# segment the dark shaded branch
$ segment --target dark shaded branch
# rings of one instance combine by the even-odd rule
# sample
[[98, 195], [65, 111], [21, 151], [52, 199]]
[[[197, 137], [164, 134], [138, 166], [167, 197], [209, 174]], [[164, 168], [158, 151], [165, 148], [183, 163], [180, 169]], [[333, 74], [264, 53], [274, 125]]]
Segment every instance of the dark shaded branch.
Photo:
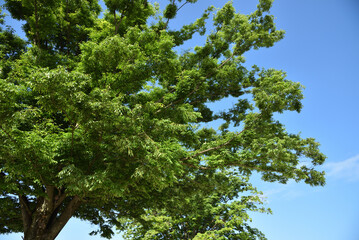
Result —
[[67, 197], [66, 193], [61, 193], [55, 197], [54, 208], [55, 209], [57, 209], [63, 202], [66, 198]]
[[47, 206], [50, 211], [52, 211], [54, 207], [54, 203], [55, 187], [53, 186], [46, 186], [46, 190], [45, 191], [47, 195], [47, 199], [46, 200], [47, 202]]
[[118, 32], [118, 30], [122, 21], [124, 17], [124, 15], [122, 12], [121, 15], [119, 22], [117, 23], [116, 15], [116, 11], [115, 8], [113, 12], [114, 16], [114, 20], [115, 30], [115, 34], [119, 33]]
[[24, 229], [24, 231], [25, 233], [30, 226], [31, 226], [31, 222], [32, 212], [29, 206], [29, 203], [27, 197], [23, 195], [18, 195], [21, 208], [22, 217]]
[[80, 198], [78, 196], [74, 196], [76, 197], [73, 197], [59, 217], [55, 220], [51, 226], [50, 225], [49, 231], [47, 235], [48, 239], [55, 239], [60, 232], [69, 220], [73, 215], [77, 208], [80, 206], [81, 202]]

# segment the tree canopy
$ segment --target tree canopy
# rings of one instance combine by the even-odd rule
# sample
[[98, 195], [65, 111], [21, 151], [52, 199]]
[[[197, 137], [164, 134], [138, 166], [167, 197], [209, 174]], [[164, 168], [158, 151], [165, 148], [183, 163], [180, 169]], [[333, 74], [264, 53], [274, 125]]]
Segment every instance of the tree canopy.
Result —
[[[170, 24], [186, 5], [195, 7], [197, 0], [169, 0], [163, 10], [145, 0], [104, 0], [107, 10], [103, 13], [97, 0], [5, 0], [5, 6], [13, 18], [26, 21], [23, 28], [27, 37], [27, 42], [16, 36], [11, 28], [0, 27], [0, 191], [0, 233], [24, 232], [24, 239], [54, 239], [72, 216], [99, 225], [98, 233], [109, 239], [113, 234], [113, 227], [123, 230], [128, 239], [266, 239], [262, 233], [249, 225], [248, 211], [269, 212], [261, 204], [260, 192], [248, 181], [253, 172], [259, 173], [264, 181], [285, 183], [289, 180], [302, 181], [313, 186], [325, 185], [324, 173], [315, 169], [326, 160], [314, 139], [287, 132], [284, 125], [274, 118], [275, 113], [302, 110], [302, 85], [287, 79], [284, 71], [272, 69], [245, 68], [243, 54], [250, 50], [272, 46], [284, 37], [284, 31], [276, 29], [273, 16], [269, 13], [273, 0], [260, 0], [255, 11], [247, 15], [238, 13], [230, 1], [218, 10], [210, 6], [196, 21], [177, 29], [171, 29]], [[206, 39], [204, 44], [182, 52], [176, 50], [198, 33]], [[235, 105], [216, 113], [209, 103], [219, 102], [229, 97], [235, 99]], [[217, 130], [209, 126], [215, 121], [222, 123]]]

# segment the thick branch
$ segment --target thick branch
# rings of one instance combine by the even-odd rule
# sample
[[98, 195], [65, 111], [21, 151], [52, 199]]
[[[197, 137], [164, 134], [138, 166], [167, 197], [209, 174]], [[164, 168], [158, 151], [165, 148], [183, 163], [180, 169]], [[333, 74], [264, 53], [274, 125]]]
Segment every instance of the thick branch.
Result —
[[59, 217], [57, 218], [49, 229], [49, 231], [47, 235], [48, 237], [48, 239], [55, 239], [60, 232], [69, 220], [73, 215], [77, 208], [80, 206], [81, 202], [80, 198], [77, 196], [76, 196], [72, 198], [72, 199]]
[[49, 203], [47, 203], [47, 208], [50, 210], [48, 211], [52, 211], [54, 207], [54, 201], [55, 187], [53, 186], [46, 186], [46, 193], [48, 198], [45, 200]]
[[27, 197], [23, 195], [18, 195], [21, 208], [22, 217], [24, 229], [24, 231], [25, 233], [30, 226], [31, 224], [31, 221], [32, 213], [29, 207], [29, 203]]
[[61, 193], [55, 197], [54, 208], [55, 209], [57, 209], [63, 202], [67, 196], [66, 193]]

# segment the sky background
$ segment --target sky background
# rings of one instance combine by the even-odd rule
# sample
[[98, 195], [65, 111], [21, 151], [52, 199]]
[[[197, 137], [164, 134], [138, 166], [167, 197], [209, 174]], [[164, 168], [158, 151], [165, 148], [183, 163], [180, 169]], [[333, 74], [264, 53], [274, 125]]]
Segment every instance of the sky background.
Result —
[[[359, 111], [359, 0], [275, 0], [271, 12], [276, 18], [277, 28], [286, 30], [286, 37], [272, 48], [262, 49], [245, 54], [247, 67], [257, 64], [259, 67], [281, 69], [287, 72], [287, 78], [305, 86], [303, 108], [301, 113], [286, 113], [276, 116], [286, 125], [288, 132], [295, 133], [301, 132], [301, 137], [314, 137], [321, 145], [321, 151], [327, 155], [328, 159], [320, 169], [327, 171], [327, 184], [323, 187], [310, 187], [303, 183], [290, 182], [286, 185], [262, 182], [257, 176], [253, 176], [253, 183], [262, 191], [267, 200], [266, 206], [272, 209], [273, 215], [259, 214], [251, 214], [253, 220], [252, 225], [260, 229], [271, 240], [359, 240]], [[228, 0], [200, 0], [194, 5], [189, 4], [182, 8], [177, 17], [169, 26], [174, 27], [194, 21], [208, 5], [222, 6]], [[88, 240], [98, 240], [102, 238], [88, 236], [88, 233], [96, 228], [86, 223], [72, 219], [57, 238], [59, 240], [77, 239]], [[235, 8], [244, 14], [254, 11], [257, 0], [233, 0]], [[19, 233], [9, 235], [0, 235], [1, 240], [22, 239]], [[22, 35], [19, 23], [6, 18], [7, 24], [12, 26]], [[201, 44], [203, 40], [196, 38], [185, 47], [193, 47]], [[220, 105], [231, 107], [232, 102], [228, 99]], [[122, 239], [118, 234], [114, 239]]]

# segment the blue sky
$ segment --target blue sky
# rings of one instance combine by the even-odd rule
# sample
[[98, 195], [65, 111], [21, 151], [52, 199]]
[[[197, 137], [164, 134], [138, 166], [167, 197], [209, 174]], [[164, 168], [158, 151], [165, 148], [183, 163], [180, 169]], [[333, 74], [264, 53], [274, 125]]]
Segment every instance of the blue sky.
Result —
[[[252, 214], [253, 220], [252, 224], [262, 230], [270, 240], [359, 240], [359, 232], [359, 118], [359, 0], [275, 0], [271, 12], [276, 18], [277, 28], [286, 30], [286, 37], [272, 48], [256, 50], [246, 54], [247, 66], [257, 65], [261, 67], [286, 70], [289, 80], [302, 83], [305, 87], [302, 113], [286, 113], [277, 116], [286, 125], [288, 132], [296, 133], [301, 132], [302, 137], [315, 137], [321, 144], [321, 149], [328, 157], [327, 161], [321, 169], [327, 171], [327, 183], [325, 187], [311, 187], [301, 183], [290, 182], [285, 185], [273, 183], [264, 183], [254, 176], [253, 181], [266, 197], [267, 205], [273, 210], [273, 215], [259, 214]], [[179, 12], [179, 16], [172, 25], [188, 23], [201, 15], [202, 9], [212, 4], [219, 7], [228, 0], [199, 0], [196, 5], [187, 5]], [[59, 240], [73, 239], [77, 238], [98, 240], [98, 237], [91, 237], [86, 234], [94, 229], [91, 225], [72, 219], [59, 236]], [[236, 9], [244, 13], [248, 13], [254, 10], [257, 3], [255, 0], [233, 0]], [[20, 235], [13, 234], [0, 236], [0, 239], [20, 239]], [[18, 25], [8, 19], [7, 24], [19, 29]], [[202, 42], [197, 38], [191, 42], [192, 46]], [[231, 102], [226, 102], [222, 104], [231, 104]], [[118, 235], [115, 239], [121, 239]]]

